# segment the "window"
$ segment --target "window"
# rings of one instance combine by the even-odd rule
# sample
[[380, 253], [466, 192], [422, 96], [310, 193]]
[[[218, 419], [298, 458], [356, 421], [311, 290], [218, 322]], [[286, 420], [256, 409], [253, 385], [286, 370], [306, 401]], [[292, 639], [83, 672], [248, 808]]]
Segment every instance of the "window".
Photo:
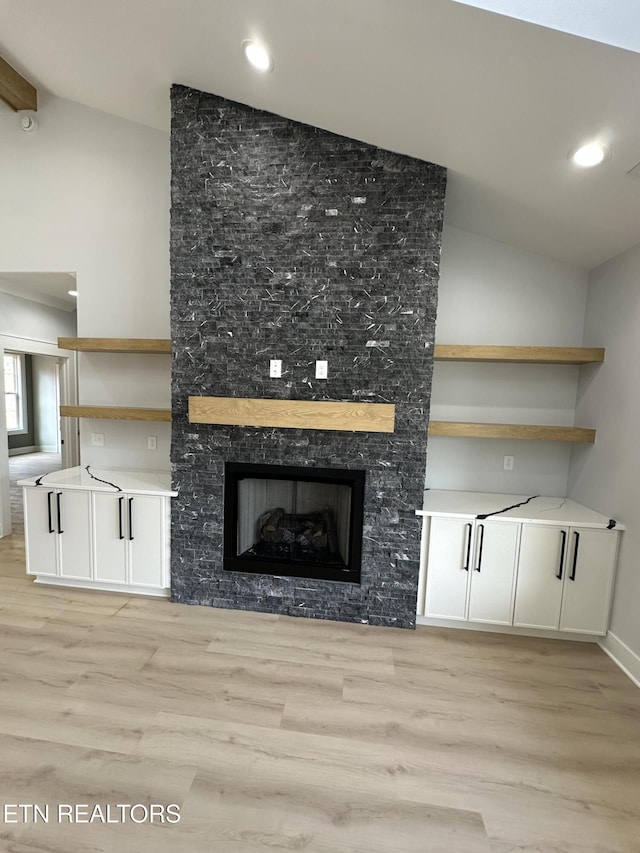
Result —
[[25, 381], [25, 370], [24, 355], [19, 353], [4, 352], [4, 361], [5, 408], [7, 432], [12, 433], [22, 433], [27, 432]]

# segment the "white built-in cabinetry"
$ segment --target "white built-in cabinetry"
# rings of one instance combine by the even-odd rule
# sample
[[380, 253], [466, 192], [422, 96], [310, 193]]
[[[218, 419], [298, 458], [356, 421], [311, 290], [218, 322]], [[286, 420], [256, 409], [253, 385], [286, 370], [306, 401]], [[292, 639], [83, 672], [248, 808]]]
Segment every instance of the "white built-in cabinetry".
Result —
[[176, 494], [169, 489], [168, 476], [159, 473], [85, 469], [77, 467], [20, 482], [24, 495], [27, 572], [36, 576], [36, 582], [50, 583], [156, 595], [167, 595], [169, 587], [169, 531], [170, 497]]
[[44, 577], [57, 577], [72, 580], [90, 581], [91, 574], [90, 492], [82, 490], [64, 492], [59, 489], [46, 487], [24, 489], [25, 526], [30, 531], [26, 537], [29, 545], [27, 555], [30, 564], [37, 567], [37, 573]]
[[426, 607], [430, 615], [449, 619], [485, 622], [507, 625], [511, 623], [518, 538], [519, 532], [517, 523], [504, 524], [449, 518], [432, 518], [430, 527], [429, 570]]
[[417, 514], [424, 516], [417, 612], [422, 621], [439, 624], [466, 622], [468, 627], [497, 625], [511, 627], [514, 633], [521, 629], [578, 634], [604, 635], [607, 630], [621, 524], [612, 528], [610, 519], [572, 501], [560, 498], [519, 496], [433, 490], [425, 492], [425, 505]]
[[618, 535], [612, 531], [591, 528], [528, 524], [522, 526], [517, 592], [513, 624], [523, 627], [605, 635], [608, 625], [609, 607], [614, 578]]
[[138, 586], [163, 588], [167, 586], [164, 569], [164, 544], [167, 538], [165, 502], [164, 497], [125, 493], [118, 495], [95, 492], [93, 496], [94, 542], [94, 576], [96, 581]]

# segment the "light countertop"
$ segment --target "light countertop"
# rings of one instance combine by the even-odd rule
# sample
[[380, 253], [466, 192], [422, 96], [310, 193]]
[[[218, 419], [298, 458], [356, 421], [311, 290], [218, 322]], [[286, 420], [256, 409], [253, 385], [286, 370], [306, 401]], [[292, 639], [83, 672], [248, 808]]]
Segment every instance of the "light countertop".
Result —
[[[492, 521], [513, 521], [538, 524], [556, 524], [598, 528], [608, 528], [611, 517], [595, 511], [570, 499], [561, 497], [487, 493], [439, 490], [425, 490], [423, 508], [415, 511], [417, 515], [427, 516], [476, 518], [487, 513]], [[616, 519], [615, 530], [624, 530], [625, 526]], [[490, 514], [506, 509], [496, 516]]]
[[18, 486], [34, 487], [39, 483], [43, 487], [111, 492], [118, 491], [165, 496], [174, 496], [178, 493], [171, 490], [170, 474], [162, 472], [121, 470], [96, 468], [89, 466], [79, 466], [46, 474], [41, 477], [34, 477], [18, 481]]

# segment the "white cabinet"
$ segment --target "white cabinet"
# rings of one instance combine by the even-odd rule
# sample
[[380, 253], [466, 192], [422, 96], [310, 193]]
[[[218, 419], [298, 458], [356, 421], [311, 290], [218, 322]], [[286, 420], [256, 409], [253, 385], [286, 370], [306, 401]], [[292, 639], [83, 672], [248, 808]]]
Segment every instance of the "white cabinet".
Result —
[[167, 536], [166, 513], [166, 502], [164, 498], [156, 496], [102, 493], [94, 493], [94, 507], [95, 545], [94, 549], [95, 579], [99, 581], [149, 587], [164, 588], [168, 586], [166, 551], [165, 544]]
[[433, 517], [430, 523], [428, 555], [428, 574], [426, 592], [426, 616], [510, 625], [512, 621], [514, 581], [518, 543], [519, 525], [512, 523]]
[[475, 558], [470, 572], [471, 578], [468, 612], [468, 619], [472, 621], [508, 625], [512, 624], [515, 580], [520, 525], [510, 522], [481, 521], [476, 523], [476, 537]]
[[60, 577], [74, 579], [88, 580], [92, 578], [91, 547], [90, 497], [88, 492], [80, 491], [56, 491], [56, 501], [60, 528], [58, 536], [60, 547]]
[[522, 543], [518, 573], [514, 625], [524, 627], [558, 629], [563, 631], [604, 635], [607, 629], [618, 544], [618, 531], [523, 524]]
[[428, 616], [462, 620], [466, 619], [467, 593], [469, 580], [467, 551], [471, 546], [473, 525], [460, 519], [442, 518], [432, 518], [430, 525], [428, 556], [428, 574], [425, 611]]
[[522, 532], [514, 615], [514, 624], [521, 627], [548, 629], [558, 629], [561, 609], [568, 534], [568, 528], [561, 528], [557, 526], [533, 525], [524, 524]]
[[123, 584], [127, 582], [126, 559], [126, 545], [125, 496], [111, 493], [94, 493], [93, 498], [94, 522], [95, 535], [94, 544], [95, 579], [102, 582]]
[[27, 546], [27, 570], [29, 574], [80, 580], [90, 579], [92, 575], [91, 551], [90, 496], [88, 492], [78, 490], [71, 492], [41, 486], [25, 490], [25, 535]]
[[128, 496], [128, 528], [129, 532], [128, 549], [129, 582], [136, 585], [155, 587], [169, 587], [169, 582], [165, 543], [168, 536], [168, 527], [166, 520], [168, 509], [168, 500], [158, 497], [137, 495], [133, 497]]
[[134, 593], [167, 595], [169, 588], [169, 521], [171, 492], [166, 481], [168, 476], [146, 472], [99, 471], [94, 475], [86, 469], [75, 468], [61, 471], [32, 480], [22, 481], [25, 510], [25, 541], [28, 573], [36, 576], [36, 581]]
[[619, 536], [623, 526], [596, 512], [567, 499], [428, 490], [425, 494], [425, 507], [418, 513], [424, 517], [417, 614], [429, 619], [505, 626], [549, 632], [564, 632], [597, 635], [606, 635], [612, 597]]
[[564, 631], [590, 633], [603, 635], [607, 632], [617, 556], [619, 535], [617, 531], [571, 528], [571, 564], [565, 570], [564, 588], [559, 628]]
[[55, 491], [44, 488], [24, 489], [24, 512], [27, 567], [27, 573], [48, 576], [59, 576], [59, 559], [58, 534], [54, 519], [55, 505]]

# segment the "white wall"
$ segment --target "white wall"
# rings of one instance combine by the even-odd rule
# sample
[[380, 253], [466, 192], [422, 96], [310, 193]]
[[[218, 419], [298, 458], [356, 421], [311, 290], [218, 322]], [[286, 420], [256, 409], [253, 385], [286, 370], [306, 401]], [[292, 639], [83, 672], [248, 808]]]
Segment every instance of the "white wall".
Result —
[[32, 356], [33, 393], [35, 424], [34, 442], [42, 451], [51, 452], [58, 452], [60, 447], [58, 400], [58, 390], [57, 359], [45, 356]]
[[[0, 335], [14, 336], [57, 344], [57, 336], [76, 336], [76, 311], [69, 312], [50, 307], [34, 301], [20, 298], [0, 290]], [[3, 251], [2, 241], [0, 241], [0, 257]], [[2, 279], [0, 273], [0, 289], [2, 286]], [[0, 211], [2, 207], [2, 201], [0, 196]]]
[[[465, 344], [581, 346], [587, 290], [587, 273], [563, 263], [446, 225], [443, 234], [436, 336], [436, 343]], [[479, 364], [435, 362], [431, 406], [431, 420], [573, 425], [579, 367], [552, 365]], [[426, 485], [432, 488], [566, 495], [571, 448], [567, 443], [430, 437], [428, 444]], [[515, 456], [514, 470], [506, 473], [503, 468], [503, 455]]]
[[624, 523], [628, 529], [622, 534], [610, 634], [603, 643], [620, 659], [625, 656], [624, 645], [635, 657], [623, 661], [640, 680], [640, 446], [640, 381], [638, 370], [640, 363], [640, 245], [591, 272], [585, 327], [585, 345], [602, 345], [607, 347], [603, 366], [584, 373], [580, 382], [576, 417], [598, 428], [596, 444], [591, 448], [573, 448], [569, 484], [571, 497]]
[[[38, 131], [27, 135], [19, 129], [17, 116], [7, 109], [0, 109], [0, 230], [0, 271], [73, 271], [77, 273], [79, 336], [114, 337], [169, 337], [169, 135], [60, 99], [43, 97], [38, 115]], [[99, 363], [96, 357], [81, 356], [79, 360], [79, 403], [125, 403], [118, 395], [122, 382], [127, 386], [126, 399], [133, 398], [129, 391], [138, 384], [141, 392], [140, 404], [165, 408], [170, 397], [168, 358], [160, 356], [153, 363], [139, 363], [134, 355], [125, 364]], [[101, 421], [81, 422], [81, 455], [83, 464], [98, 464], [124, 467], [133, 460], [130, 437], [139, 438], [141, 425]], [[147, 454], [134, 466], [168, 470], [169, 424], [153, 424], [162, 450]], [[92, 448], [89, 435], [98, 431], [105, 435], [105, 448]]]

